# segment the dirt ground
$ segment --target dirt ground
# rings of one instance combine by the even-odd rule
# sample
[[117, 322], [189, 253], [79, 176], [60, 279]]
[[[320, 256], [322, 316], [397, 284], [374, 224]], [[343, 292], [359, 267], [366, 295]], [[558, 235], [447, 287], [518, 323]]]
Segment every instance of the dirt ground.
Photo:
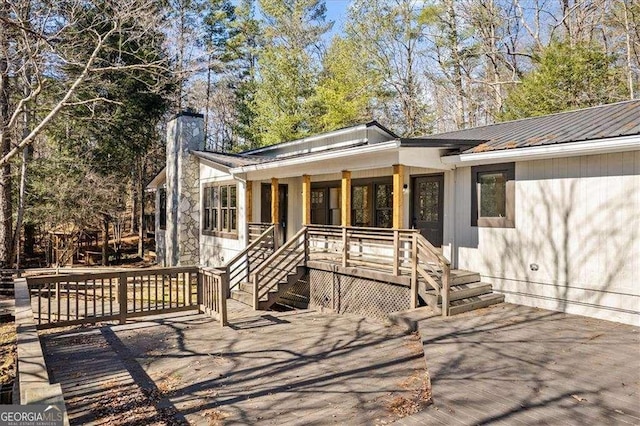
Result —
[[13, 320], [0, 323], [0, 384], [4, 385], [12, 383], [15, 378], [16, 362], [16, 333], [15, 324]]

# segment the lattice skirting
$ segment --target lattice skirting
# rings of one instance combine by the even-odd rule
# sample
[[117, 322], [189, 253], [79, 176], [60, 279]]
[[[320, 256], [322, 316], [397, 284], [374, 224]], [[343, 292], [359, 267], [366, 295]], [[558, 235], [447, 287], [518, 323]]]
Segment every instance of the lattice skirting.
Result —
[[278, 303], [297, 308], [307, 308], [309, 305], [310, 297], [309, 274], [305, 274], [300, 280], [293, 285], [279, 298]]
[[331, 309], [339, 313], [353, 313], [368, 317], [385, 320], [389, 313], [406, 310], [410, 308], [410, 289], [405, 286], [331, 272], [314, 269], [311, 269], [309, 274], [310, 288], [310, 308], [321, 307]]

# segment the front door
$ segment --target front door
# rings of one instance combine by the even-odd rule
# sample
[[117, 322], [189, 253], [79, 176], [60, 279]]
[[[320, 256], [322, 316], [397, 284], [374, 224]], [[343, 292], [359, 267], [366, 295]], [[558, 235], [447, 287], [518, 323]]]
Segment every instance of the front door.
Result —
[[[286, 242], [287, 226], [288, 187], [285, 183], [278, 186], [279, 198], [279, 217], [278, 222], [281, 226], [282, 232], [282, 243]], [[261, 184], [261, 223], [272, 223], [271, 212], [271, 184]]]
[[412, 217], [412, 226], [420, 231], [423, 236], [436, 247], [440, 247], [443, 242], [443, 206], [444, 184], [444, 174], [417, 177], [413, 178]]

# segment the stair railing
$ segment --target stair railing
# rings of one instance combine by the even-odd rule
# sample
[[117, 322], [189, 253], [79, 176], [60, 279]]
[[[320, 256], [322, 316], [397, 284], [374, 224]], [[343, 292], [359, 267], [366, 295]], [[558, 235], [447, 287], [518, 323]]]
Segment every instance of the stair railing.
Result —
[[308, 253], [307, 228], [303, 227], [290, 239], [281, 246], [267, 259], [258, 266], [252, 271], [253, 297], [253, 304], [254, 310], [258, 310], [260, 298], [267, 294], [270, 290], [276, 287], [278, 283], [294, 272], [297, 267], [306, 264]]
[[[450, 262], [423, 236], [416, 231], [412, 236], [412, 276], [411, 307], [417, 307], [418, 279], [421, 278], [431, 286], [436, 291], [436, 295], [442, 297], [442, 316], [449, 316], [449, 302], [451, 273], [450, 272]], [[440, 283], [435, 279], [439, 278]]]
[[255, 239], [243, 250], [236, 255], [227, 263], [226, 268], [230, 291], [236, 287], [242, 282], [249, 282], [250, 276], [253, 270], [261, 265], [273, 252], [275, 247], [276, 227], [279, 225], [271, 224]]

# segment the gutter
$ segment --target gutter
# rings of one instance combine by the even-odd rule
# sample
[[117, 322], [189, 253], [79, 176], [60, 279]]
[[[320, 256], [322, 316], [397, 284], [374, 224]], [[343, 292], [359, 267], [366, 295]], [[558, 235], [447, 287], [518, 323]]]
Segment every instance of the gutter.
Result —
[[400, 148], [400, 140], [393, 140], [386, 142], [379, 143], [372, 145], [355, 147], [343, 150], [339, 150], [308, 155], [295, 158], [279, 160], [235, 168], [230, 169], [230, 174], [244, 173], [272, 169], [282, 167], [293, 166], [318, 161], [342, 158], [346, 156], [368, 154]]
[[640, 149], [640, 135], [632, 135], [612, 138], [605, 138], [585, 141], [553, 144], [549, 145], [498, 150], [454, 155], [441, 157], [441, 161], [446, 164], [469, 166], [473, 165], [498, 163], [506, 161], [524, 161], [560, 157], [590, 155], [608, 153], [622, 152]]

